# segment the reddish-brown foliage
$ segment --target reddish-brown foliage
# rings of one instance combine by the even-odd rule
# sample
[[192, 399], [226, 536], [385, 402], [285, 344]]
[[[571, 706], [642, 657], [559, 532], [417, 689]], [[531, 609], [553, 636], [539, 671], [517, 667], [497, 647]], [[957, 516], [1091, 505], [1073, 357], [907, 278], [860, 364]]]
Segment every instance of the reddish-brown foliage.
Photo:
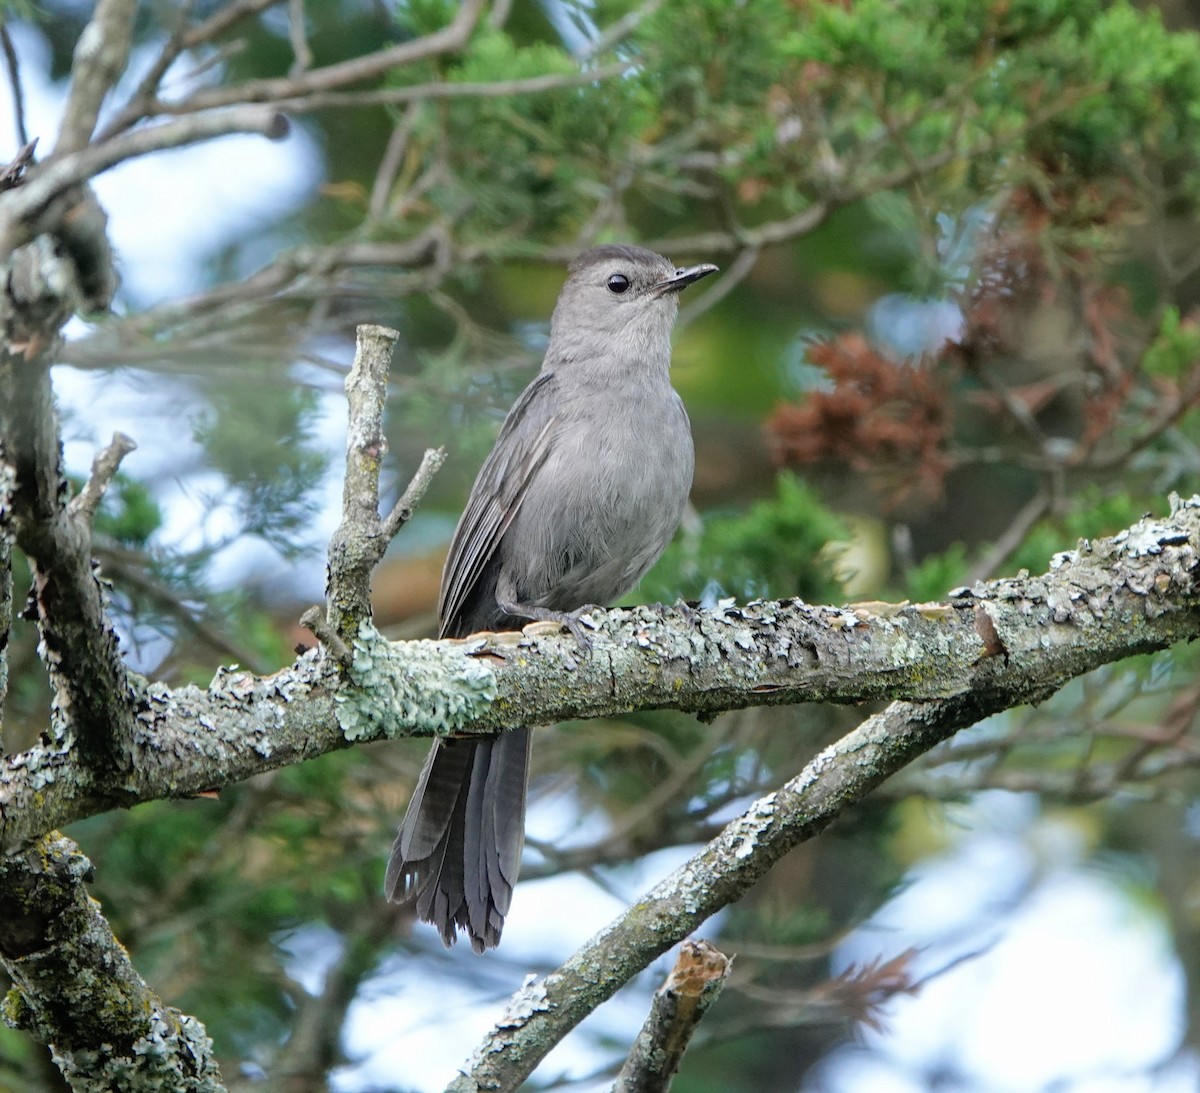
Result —
[[860, 333], [849, 333], [810, 348], [809, 360], [824, 369], [834, 384], [832, 391], [811, 393], [803, 403], [779, 406], [766, 424], [776, 460], [786, 467], [834, 460], [871, 475], [892, 507], [915, 495], [928, 500], [939, 498], [950, 463], [945, 450], [950, 430], [950, 413], [944, 379], [925, 362], [899, 363], [870, 344]]

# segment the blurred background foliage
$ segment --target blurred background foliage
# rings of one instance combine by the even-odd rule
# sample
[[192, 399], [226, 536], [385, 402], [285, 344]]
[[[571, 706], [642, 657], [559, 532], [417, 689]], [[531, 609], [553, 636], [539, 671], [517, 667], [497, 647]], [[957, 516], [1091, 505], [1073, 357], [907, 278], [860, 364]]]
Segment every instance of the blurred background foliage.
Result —
[[[635, 239], [681, 260], [717, 260], [724, 272], [684, 299], [674, 372], [698, 442], [694, 513], [630, 602], [800, 596], [809, 601], [938, 599], [958, 584], [1048, 563], [1050, 556], [1195, 489], [1200, 457], [1200, 40], [1196, 5], [1063, 0], [514, 0], [504, 19], [483, 20], [464, 52], [392, 71], [380, 86], [412, 89], [411, 101], [387, 107], [331, 104], [295, 119], [318, 150], [323, 181], [299, 207], [263, 221], [208, 257], [192, 296], [165, 300], [127, 286], [113, 314], [81, 327], [63, 350], [64, 367], [137, 385], [145, 414], [170, 420], [177, 442], [149, 452], [104, 504], [100, 558], [129, 649], [149, 676], [205, 682], [223, 662], [268, 671], [290, 660], [299, 612], [317, 596], [341, 456], [329, 430], [358, 321], [399, 328], [389, 420], [393, 492], [428, 445], [449, 447], [447, 467], [376, 577], [376, 616], [397, 636], [431, 633], [442, 549], [500, 416], [537, 366], [564, 260], [593, 242]], [[996, 718], [919, 763], [821, 838], [799, 849], [708, 934], [739, 957], [736, 977], [678, 1080], [678, 1090], [800, 1089], [831, 1050], [921, 978], [913, 954], [831, 972], [836, 946], [904, 887], [907, 870], [944, 852], [955, 807], [999, 788], [1087, 831], [1087, 859], [1123, 863], [1113, 873], [1165, 923], [1187, 986], [1176, 1053], [1199, 1049], [1200, 935], [1194, 888], [1196, 654], [1183, 650], [1099, 672], [1041, 709]], [[395, 981], [457, 978], [494, 1003], [555, 954], [446, 960], [435, 937], [381, 899], [383, 861], [425, 749], [401, 744], [356, 750], [221, 790], [219, 797], [96, 817], [71, 829], [96, 866], [95, 892], [141, 970], [169, 1001], [206, 1021], [233, 1083], [292, 1090], [407, 1087], [360, 1077], [346, 1043], [347, 1014]], [[647, 854], [709, 838], [739, 803], [782, 782], [864, 711], [802, 708], [741, 711], [705, 724], [669, 712], [539, 731], [534, 795], [557, 805], [561, 840], [530, 832], [527, 878], [578, 873], [604, 889]], [[457, 7], [446, 0], [302, 4], [313, 64], [331, 64], [446, 25]], [[242, 18], [196, 57], [220, 83], [287, 74], [295, 58], [280, 7]], [[28, 625], [13, 634], [3, 745], [17, 752], [45, 728], [47, 698]], [[46, 0], [0, 7], [48, 42], [48, 75], [63, 78], [90, 5]], [[0, 1029], [0, 1089], [59, 1088], [39, 1049]], [[576, 73], [583, 62], [609, 74], [535, 93], [492, 95], [454, 87]], [[186, 535], [165, 516], [164, 491], [183, 480], [199, 515]], [[178, 6], [145, 3], [137, 46], [159, 43]], [[943, 1058], [913, 1088], [974, 1088]], [[605, 1065], [619, 1060], [628, 1040], [585, 1031]], [[536, 922], [548, 887], [527, 884], [515, 897]], [[409, 247], [404, 264], [363, 260], [369, 246]], [[146, 215], [188, 215], [154, 201]], [[224, 5], [195, 2], [194, 20]]]

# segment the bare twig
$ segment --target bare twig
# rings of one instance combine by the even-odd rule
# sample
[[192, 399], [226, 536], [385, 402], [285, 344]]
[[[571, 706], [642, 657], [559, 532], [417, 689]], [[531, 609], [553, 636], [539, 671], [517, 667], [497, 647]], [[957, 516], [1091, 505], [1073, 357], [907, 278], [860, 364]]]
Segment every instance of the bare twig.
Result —
[[260, 14], [267, 9], [281, 3], [283, 0], [235, 0], [215, 11], [206, 21], [184, 34], [182, 44], [185, 49], [191, 49], [211, 41], [230, 29], [243, 19]]
[[0, 169], [0, 193], [13, 188], [20, 184], [25, 171], [32, 162], [38, 141], [36, 137], [34, 140], [25, 143], [11, 162]]
[[345, 945], [325, 970], [320, 989], [316, 991], [299, 990], [291, 1034], [271, 1061], [270, 1072], [276, 1088], [294, 1090], [319, 1089], [317, 1076], [327, 1074], [340, 1060], [339, 1049], [345, 1030], [347, 1011], [358, 995], [363, 982], [375, 970], [375, 962], [380, 947], [394, 940], [396, 929], [396, 908], [381, 899], [359, 906], [353, 920], [344, 924], [347, 936], [355, 939], [354, 943]]
[[343, 667], [350, 667], [353, 661], [353, 654], [341, 637], [329, 623], [322, 608], [315, 605], [306, 610], [299, 619], [300, 625], [314, 634]]
[[13, 99], [14, 117], [15, 127], [19, 142], [26, 146], [29, 142], [26, 126], [23, 89], [20, 77], [20, 64], [6, 23], [0, 20], [0, 48], [4, 53], [9, 84]]
[[687, 325], [722, 300], [752, 271], [760, 253], [760, 247], [753, 246], [742, 250], [713, 286], [691, 304], [682, 310], [677, 325]]
[[421, 463], [404, 492], [383, 522], [382, 529], [384, 546], [394, 538], [411, 517], [415, 508], [423, 497], [433, 477], [445, 461], [446, 453], [444, 448], [426, 449]]
[[303, 95], [272, 100], [276, 108], [293, 113], [303, 113], [335, 107], [386, 106], [453, 98], [493, 99], [565, 89], [598, 82], [624, 74], [633, 66], [627, 62], [619, 62], [591, 70], [569, 73], [550, 73], [537, 76], [486, 82], [453, 82], [445, 81], [401, 87], [354, 91], [309, 92]]
[[402, 167], [410, 135], [420, 110], [420, 104], [415, 102], [410, 104], [403, 117], [393, 128], [374, 180], [368, 207], [368, 218], [375, 221], [384, 215], [391, 190]]
[[658, 1093], [668, 1090], [700, 1021], [721, 992], [732, 967], [732, 960], [706, 941], [684, 941], [672, 972], [653, 999], [650, 1012], [615, 1082], [614, 1093]]
[[120, 432], [116, 432], [108, 446], [98, 453], [93, 460], [90, 477], [79, 494], [69, 503], [68, 510], [69, 515], [82, 517], [89, 525], [93, 523], [97, 509], [124, 457], [136, 449], [137, 445], [132, 439]]
[[[125, 105], [96, 136], [95, 143], [103, 143], [142, 120], [153, 107], [159, 86], [170, 66], [188, 46], [187, 26], [196, 0], [184, 0], [178, 6], [172, 31], [156, 59], [145, 74]], [[242, 5], [232, 4], [220, 11], [215, 19]]]
[[288, 16], [289, 38], [293, 49], [294, 61], [288, 74], [293, 78], [302, 74], [312, 68], [313, 56], [306, 34], [304, 0], [288, 0]]
[[450, 25], [424, 37], [413, 39], [373, 53], [320, 68], [312, 69], [295, 77], [253, 80], [230, 86], [199, 90], [181, 102], [160, 104], [162, 112], [190, 113], [238, 103], [279, 103], [304, 99], [316, 93], [329, 91], [366, 80], [420, 59], [457, 51], [465, 45], [485, 6], [484, 0], [464, 0]]
[[70, 88], [54, 152], [59, 155], [77, 151], [85, 147], [92, 138], [101, 106], [108, 93], [126, 67], [132, 40], [132, 28], [138, 0], [98, 0], [89, 23], [79, 37], [74, 54]]
[[236, 664], [265, 675], [270, 669], [263, 657], [235, 640], [188, 605], [180, 593], [152, 576], [146, 565], [146, 558], [140, 553], [125, 549], [116, 542], [97, 536], [94, 543], [95, 553], [106, 576], [150, 600], [160, 609], [175, 619], [189, 632], [210, 648], [230, 658]]
[[328, 247], [301, 247], [285, 252], [269, 264], [243, 280], [222, 284], [207, 292], [147, 311], [133, 321], [138, 329], [150, 331], [213, 312], [229, 304], [272, 298], [307, 277], [317, 277], [319, 271], [328, 276], [342, 269], [368, 267], [409, 269], [428, 266], [435, 260], [440, 243], [440, 231], [434, 227], [409, 240], [398, 242], [354, 242]]
[[977, 581], [988, 579], [1002, 566], [1024, 541], [1030, 530], [1051, 510], [1051, 495], [1049, 489], [1040, 489], [1014, 517], [1002, 535], [994, 542], [986, 555], [969, 569], [963, 583], [969, 587]]
[[609, 50], [625, 38], [644, 20], [650, 16], [662, 6], [663, 0], [647, 0], [606, 27], [598, 37], [581, 48], [578, 53], [581, 60], [589, 59]]

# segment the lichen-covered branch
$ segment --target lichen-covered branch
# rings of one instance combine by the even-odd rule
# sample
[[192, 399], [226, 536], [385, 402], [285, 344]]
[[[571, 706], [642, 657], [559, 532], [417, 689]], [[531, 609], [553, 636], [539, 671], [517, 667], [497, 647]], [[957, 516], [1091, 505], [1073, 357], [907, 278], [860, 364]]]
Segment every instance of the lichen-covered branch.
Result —
[[936, 703], [975, 717], [1043, 698], [1071, 679], [1108, 662], [1200, 636], [1200, 498], [1174, 503], [1170, 516], [1142, 521], [1111, 539], [1091, 541], [1055, 558], [1047, 574], [981, 583], [941, 604], [816, 607], [789, 599], [695, 613], [652, 606], [601, 614], [589, 654], [544, 623], [520, 633], [480, 635], [464, 640], [389, 642], [365, 623], [352, 643], [349, 671], [312, 651], [273, 677], [222, 671], [207, 689], [149, 684], [138, 689], [129, 767], [118, 776], [88, 766], [70, 748], [35, 748], [0, 763], [0, 849], [111, 806], [114, 797], [129, 801], [188, 796], [350, 745], [387, 737], [488, 734], [523, 725], [665, 707], [705, 715], [748, 706], [816, 701], [854, 703], [882, 697]]
[[36, 841], [17, 854], [0, 856], [0, 955], [14, 983], [0, 1010], [7, 1024], [30, 1031], [50, 1047], [57, 1065], [73, 1090], [82, 1092], [168, 1090], [178, 1093], [220, 1093], [224, 1088], [206, 1031], [200, 1022], [164, 1005], [139, 976], [85, 887], [92, 867], [71, 841], [55, 834]]
[[13, 621], [13, 583], [12, 556], [13, 536], [11, 506], [13, 475], [12, 468], [0, 459], [0, 751], [3, 751], [3, 713], [7, 697], [9, 676], [9, 650]]
[[0, 299], [0, 463], [7, 465], [11, 483], [11, 526], [16, 542], [29, 561], [34, 576], [33, 601], [41, 636], [40, 651], [55, 691], [54, 748], [72, 752], [74, 759], [103, 770], [111, 803], [129, 800], [120, 786], [121, 772], [128, 769], [128, 747], [134, 725], [130, 688], [114, 630], [106, 615], [101, 588], [92, 567], [90, 518], [85, 506], [72, 509], [62, 469], [60, 440], [49, 370], [61, 328], [82, 294], [74, 261], [61, 255], [48, 237], [43, 236], [19, 251], [2, 267], [5, 274]]
[[355, 358], [345, 382], [349, 418], [347, 435], [341, 521], [330, 542], [327, 576], [327, 618], [336, 633], [352, 633], [360, 622], [370, 617], [370, 574], [387, 544], [377, 542], [382, 533], [378, 508], [379, 473], [387, 447], [383, 424], [390, 361], [399, 333], [383, 326], [361, 325], [357, 330]]
[[398, 333], [383, 326], [362, 325], [358, 328], [355, 358], [345, 383], [349, 408], [349, 419], [341, 521], [331, 540], [328, 559], [325, 620], [307, 613], [303, 622], [342, 658], [343, 640], [352, 637], [362, 623], [370, 618], [370, 579], [373, 568], [382, 557], [390, 541], [408, 519], [444, 458], [444, 450], [427, 450], [416, 474], [386, 520], [379, 515], [379, 484], [382, 461], [387, 449], [383, 420], [391, 358]]

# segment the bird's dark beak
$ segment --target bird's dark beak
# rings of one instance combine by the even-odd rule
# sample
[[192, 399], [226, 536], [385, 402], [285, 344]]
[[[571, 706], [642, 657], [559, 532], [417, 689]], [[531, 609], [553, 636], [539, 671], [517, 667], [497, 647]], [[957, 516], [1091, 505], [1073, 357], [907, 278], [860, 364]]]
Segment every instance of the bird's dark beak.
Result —
[[718, 271], [718, 267], [710, 263], [704, 263], [692, 267], [676, 269], [675, 273], [670, 277], [655, 284], [654, 289], [660, 294], [673, 293], [678, 292], [687, 286], [710, 274]]

